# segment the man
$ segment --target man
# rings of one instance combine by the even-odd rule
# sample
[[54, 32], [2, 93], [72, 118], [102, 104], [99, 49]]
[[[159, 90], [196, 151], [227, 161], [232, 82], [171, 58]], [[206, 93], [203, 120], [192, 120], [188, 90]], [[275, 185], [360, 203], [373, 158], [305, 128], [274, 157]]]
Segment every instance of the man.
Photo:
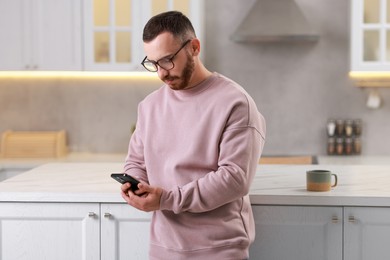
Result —
[[147, 70], [158, 73], [159, 78], [165, 83], [162, 87], [148, 96], [139, 104], [137, 126], [131, 138], [124, 171], [141, 181], [135, 193], [130, 190], [130, 184], [121, 185], [122, 195], [129, 205], [144, 211], [154, 211], [151, 224], [150, 259], [248, 259], [248, 249], [254, 238], [254, 223], [248, 193], [264, 143], [265, 131], [265, 121], [258, 111], [252, 98], [235, 82], [219, 74], [208, 71], [199, 59], [200, 43], [188, 18], [179, 12], [171, 11], [152, 17], [145, 26], [143, 34], [144, 48], [146, 55], [142, 63]]

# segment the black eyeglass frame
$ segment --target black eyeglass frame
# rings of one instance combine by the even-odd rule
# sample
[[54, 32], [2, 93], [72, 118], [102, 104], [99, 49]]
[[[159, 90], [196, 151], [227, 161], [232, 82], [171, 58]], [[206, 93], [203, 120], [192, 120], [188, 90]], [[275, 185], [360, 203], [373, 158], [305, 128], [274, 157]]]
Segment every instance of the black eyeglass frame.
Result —
[[[149, 60], [148, 60], [146, 55], [145, 57], [141, 63], [142, 66], [147, 70], [151, 72], [157, 72], [159, 67], [165, 70], [170, 70], [174, 68], [175, 66], [173, 60], [177, 55], [188, 43], [192, 41], [192, 39], [188, 39], [190, 40], [185, 41], [179, 49], [169, 58], [162, 58], [157, 61]], [[166, 60], [167, 63], [169, 61], [172, 65], [172, 67], [170, 68], [165, 68], [159, 64], [161, 60]], [[145, 62], [151, 63], [156, 68], [153, 70], [151, 70], [146, 67], [148, 66], [145, 66]]]

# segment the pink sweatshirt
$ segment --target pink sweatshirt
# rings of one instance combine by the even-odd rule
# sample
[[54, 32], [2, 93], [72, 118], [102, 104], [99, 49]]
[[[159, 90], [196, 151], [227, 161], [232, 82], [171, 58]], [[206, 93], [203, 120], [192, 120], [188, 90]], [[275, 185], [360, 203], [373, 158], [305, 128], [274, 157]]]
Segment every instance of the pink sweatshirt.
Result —
[[137, 126], [129, 145], [129, 151], [124, 168], [125, 172], [151, 184], [164, 189], [160, 203], [161, 209], [154, 212], [151, 225], [150, 259], [248, 259], [248, 249], [255, 236], [253, 216], [248, 194], [265, 140], [265, 122], [251, 97], [237, 83], [215, 72], [211, 77], [191, 89], [175, 91], [165, 85], [145, 98], [139, 105]]

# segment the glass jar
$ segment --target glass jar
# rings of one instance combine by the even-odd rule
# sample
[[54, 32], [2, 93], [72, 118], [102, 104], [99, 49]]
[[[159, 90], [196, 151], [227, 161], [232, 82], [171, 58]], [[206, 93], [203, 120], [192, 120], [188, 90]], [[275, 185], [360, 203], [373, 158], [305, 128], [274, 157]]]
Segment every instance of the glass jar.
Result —
[[327, 128], [327, 133], [329, 137], [331, 137], [335, 135], [336, 124], [335, 120], [331, 119], [329, 121], [328, 119]]
[[337, 155], [342, 155], [344, 152], [344, 139], [340, 137], [336, 139], [336, 151]]
[[354, 153], [357, 154], [361, 154], [361, 139], [359, 137], [355, 137], [353, 143]]
[[334, 155], [336, 153], [336, 149], [335, 138], [333, 137], [329, 137], [328, 139], [327, 150], [327, 154], [330, 155]]
[[353, 127], [353, 121], [351, 120], [347, 120], [346, 119], [344, 128], [345, 130], [345, 134], [347, 137], [351, 137], [352, 136], [354, 131], [352, 130], [354, 130]]
[[359, 136], [361, 135], [362, 131], [362, 121], [359, 119], [355, 119], [353, 122], [353, 129], [354, 135]]
[[340, 119], [336, 120], [336, 134], [339, 136], [343, 135], [344, 131], [344, 121]]
[[345, 141], [345, 153], [346, 155], [350, 155], [353, 154], [353, 143], [352, 138], [346, 138]]

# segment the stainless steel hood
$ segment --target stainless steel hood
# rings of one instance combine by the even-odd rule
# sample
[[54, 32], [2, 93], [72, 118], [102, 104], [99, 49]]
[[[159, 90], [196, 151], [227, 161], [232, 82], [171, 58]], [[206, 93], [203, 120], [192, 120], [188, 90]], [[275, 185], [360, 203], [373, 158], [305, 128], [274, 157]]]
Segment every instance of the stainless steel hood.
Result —
[[257, 0], [249, 12], [235, 32], [231, 35], [231, 39], [238, 42], [294, 42], [317, 41], [319, 37], [317, 33], [313, 30], [302, 12], [294, 0]]

